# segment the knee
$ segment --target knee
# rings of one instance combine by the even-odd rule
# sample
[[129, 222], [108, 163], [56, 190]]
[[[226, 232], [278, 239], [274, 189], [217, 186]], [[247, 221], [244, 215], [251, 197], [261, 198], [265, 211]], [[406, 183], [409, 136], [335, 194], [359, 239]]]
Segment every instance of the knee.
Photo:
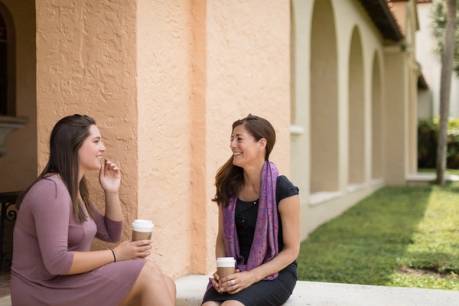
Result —
[[233, 300], [228, 300], [230, 301], [226, 301], [222, 304], [220, 305], [225, 306], [243, 306], [245, 305], [241, 303], [241, 302]]
[[216, 302], [210, 301], [207, 302], [201, 305], [204, 306], [218, 306], [221, 304]]
[[140, 274], [142, 281], [143, 279], [143, 284], [148, 286], [159, 282], [163, 277], [163, 275], [160, 269], [157, 264], [150, 260], [147, 260]]
[[168, 276], [163, 274], [164, 279], [165, 281], [171, 289], [173, 289], [174, 293], [176, 290], [176, 285], [174, 281], [171, 277]]

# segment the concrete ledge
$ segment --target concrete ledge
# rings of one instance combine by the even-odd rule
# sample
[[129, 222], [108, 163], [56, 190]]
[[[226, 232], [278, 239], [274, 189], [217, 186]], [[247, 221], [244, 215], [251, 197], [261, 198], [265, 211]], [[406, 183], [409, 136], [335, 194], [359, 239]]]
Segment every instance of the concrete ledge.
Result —
[[0, 306], [11, 306], [11, 299], [9, 295], [7, 296], [1, 297], [0, 300]]
[[[409, 175], [406, 177], [406, 181], [408, 186], [427, 186], [432, 184], [436, 179], [436, 173], [415, 173], [417, 174]], [[445, 179], [448, 182], [459, 182], [459, 176], [457, 175], [450, 174], [446, 174]]]
[[[440, 290], [432, 289], [407, 288], [378, 286], [313, 282], [299, 281], [291, 297], [284, 306], [448, 306], [459, 305], [459, 291]], [[177, 289], [177, 301], [176, 306], [199, 306], [208, 281], [208, 276], [198, 275], [192, 275], [181, 278], [176, 281]]]

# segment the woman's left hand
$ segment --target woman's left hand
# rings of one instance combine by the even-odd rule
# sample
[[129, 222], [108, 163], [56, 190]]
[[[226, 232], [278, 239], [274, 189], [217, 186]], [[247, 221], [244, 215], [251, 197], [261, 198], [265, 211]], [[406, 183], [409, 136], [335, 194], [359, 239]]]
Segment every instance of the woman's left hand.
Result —
[[101, 185], [105, 192], [117, 193], [119, 190], [121, 182], [121, 172], [118, 166], [114, 163], [108, 160], [104, 160], [101, 166], [99, 176], [99, 180]]
[[237, 271], [236, 273], [226, 276], [228, 277], [223, 278], [221, 282], [221, 286], [224, 292], [226, 292], [230, 294], [234, 294], [239, 292], [250, 286], [256, 282], [255, 277], [251, 271], [247, 271], [241, 272]]

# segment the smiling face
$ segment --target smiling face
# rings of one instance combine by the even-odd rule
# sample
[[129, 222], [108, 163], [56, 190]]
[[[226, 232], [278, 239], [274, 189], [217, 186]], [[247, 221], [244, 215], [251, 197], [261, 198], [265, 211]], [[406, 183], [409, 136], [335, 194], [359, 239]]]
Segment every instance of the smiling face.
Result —
[[249, 133], [242, 123], [241, 125], [236, 126], [233, 130], [231, 137], [230, 147], [233, 153], [233, 165], [243, 168], [251, 165], [256, 164], [264, 160], [266, 143], [266, 139], [262, 138], [257, 141], [254, 136]]
[[105, 150], [105, 147], [102, 141], [100, 132], [96, 125], [91, 125], [89, 128], [89, 135], [84, 141], [78, 152], [79, 164], [80, 169], [84, 172], [92, 170], [99, 170], [101, 166], [101, 162], [103, 158], [103, 154]]

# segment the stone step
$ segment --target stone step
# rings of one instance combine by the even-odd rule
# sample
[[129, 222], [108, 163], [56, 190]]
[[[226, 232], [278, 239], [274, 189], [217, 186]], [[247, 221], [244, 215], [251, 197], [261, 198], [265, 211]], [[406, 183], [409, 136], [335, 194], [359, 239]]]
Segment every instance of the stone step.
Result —
[[[391, 287], [333, 283], [298, 281], [291, 298], [283, 306], [459, 306], [459, 291], [430, 289]], [[177, 301], [176, 306], [199, 306], [208, 281], [208, 276], [198, 275], [190, 275], [176, 280], [177, 290]]]

